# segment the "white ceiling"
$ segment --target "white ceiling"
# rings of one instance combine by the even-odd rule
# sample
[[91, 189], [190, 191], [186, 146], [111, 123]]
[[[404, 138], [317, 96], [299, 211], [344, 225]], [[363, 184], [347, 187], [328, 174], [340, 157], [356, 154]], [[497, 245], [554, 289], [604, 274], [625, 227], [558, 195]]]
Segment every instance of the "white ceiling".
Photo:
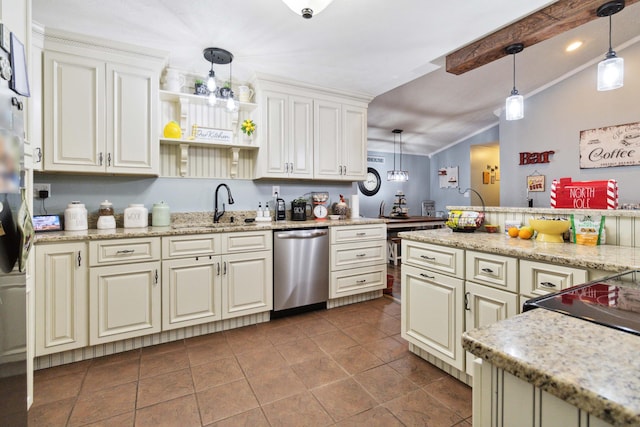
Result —
[[[332, 88], [356, 91], [376, 97], [369, 106], [369, 150], [393, 151], [392, 128], [402, 128], [404, 153], [430, 154], [498, 121], [493, 111], [501, 107], [511, 88], [511, 58], [505, 58], [460, 76], [444, 72], [444, 55], [554, 2], [546, 0], [475, 0], [459, 1], [409, 0], [335, 0], [321, 13], [307, 21], [296, 15], [280, 0], [108, 0], [33, 0], [33, 19], [46, 26], [168, 51], [171, 66], [206, 75], [210, 65], [202, 56], [203, 48], [212, 46], [226, 49], [234, 53], [233, 80], [249, 80], [256, 71]], [[581, 65], [604, 55], [607, 47], [607, 20], [599, 19], [563, 35], [524, 50], [518, 57], [518, 89], [525, 95]], [[640, 4], [635, 4], [614, 16], [614, 47], [640, 34]], [[585, 41], [585, 46], [571, 56], [563, 53], [567, 41], [578, 37]], [[226, 66], [216, 72], [224, 79]]]

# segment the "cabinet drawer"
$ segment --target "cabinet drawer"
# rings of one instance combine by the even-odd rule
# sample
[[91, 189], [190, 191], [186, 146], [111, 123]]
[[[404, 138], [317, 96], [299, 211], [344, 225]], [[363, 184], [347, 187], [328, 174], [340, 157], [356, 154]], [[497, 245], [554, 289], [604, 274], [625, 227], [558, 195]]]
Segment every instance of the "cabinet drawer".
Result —
[[354, 243], [335, 245], [331, 245], [330, 262], [332, 271], [348, 268], [361, 267], [368, 265], [381, 264], [386, 264], [386, 241], [373, 241], [371, 242]]
[[382, 264], [371, 267], [357, 268], [332, 272], [330, 280], [330, 290], [329, 297], [333, 299], [342, 297], [386, 288], [386, 264]]
[[222, 235], [222, 249], [223, 253], [251, 252], [253, 251], [272, 250], [272, 230], [268, 231], [244, 232], [227, 233]]
[[532, 297], [544, 295], [562, 290], [572, 286], [587, 282], [588, 278], [587, 271], [579, 268], [547, 264], [534, 261], [520, 260], [520, 293]]
[[464, 278], [464, 250], [448, 247], [412, 241], [403, 238], [402, 243], [402, 253], [404, 263], [418, 267], [437, 271], [452, 275], [460, 278]]
[[204, 255], [215, 255], [221, 253], [221, 246], [222, 234], [204, 234], [202, 235], [174, 236], [162, 237], [162, 256], [164, 259], [171, 258], [177, 258]]
[[518, 291], [517, 259], [493, 254], [489, 254], [472, 251], [467, 251], [466, 256], [466, 278], [475, 282], [488, 285], [497, 288], [517, 293]]
[[94, 241], [90, 242], [89, 254], [90, 262], [90, 266], [147, 261], [160, 260], [161, 246], [159, 236], [153, 238], [125, 239]]
[[387, 232], [386, 228], [386, 224], [371, 224], [369, 225], [347, 226], [339, 226], [330, 228], [331, 243], [344, 243], [371, 240], [386, 239]]

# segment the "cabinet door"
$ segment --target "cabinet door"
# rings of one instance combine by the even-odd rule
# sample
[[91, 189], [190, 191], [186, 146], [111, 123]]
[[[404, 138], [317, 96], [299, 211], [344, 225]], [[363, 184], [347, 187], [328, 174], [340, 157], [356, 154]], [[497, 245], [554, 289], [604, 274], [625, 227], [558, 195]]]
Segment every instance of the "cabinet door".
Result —
[[465, 355], [461, 342], [464, 318], [463, 311], [463, 304], [464, 282], [460, 279], [454, 278], [427, 270], [417, 268], [407, 265], [403, 265], [402, 272], [402, 290], [401, 297], [402, 317], [401, 329], [403, 338], [454, 367], [464, 371]]
[[230, 318], [267, 311], [273, 309], [272, 251], [262, 251], [244, 254], [240, 253], [223, 256], [222, 263], [223, 284], [222, 288], [223, 308], [223, 318]]
[[293, 178], [313, 178], [313, 100], [309, 98], [297, 96], [289, 96], [289, 132], [288, 151], [287, 155], [289, 166], [285, 168], [288, 174], [287, 176]]
[[288, 140], [287, 135], [288, 127], [288, 111], [289, 107], [288, 96], [277, 92], [265, 91], [263, 97], [262, 107], [264, 111], [262, 115], [265, 125], [264, 132], [261, 136], [262, 141], [259, 154], [260, 158], [260, 173], [262, 177], [276, 177], [281, 178], [288, 170]]
[[[469, 330], [494, 323], [516, 315], [518, 310], [518, 296], [515, 294], [466, 281], [465, 286], [465, 330]], [[467, 362], [467, 373], [473, 376], [473, 361], [475, 356], [467, 352], [466, 356]]]
[[90, 277], [89, 303], [90, 309], [90, 345], [93, 345], [160, 332], [161, 326], [161, 305], [160, 262], [141, 263], [129, 264], [90, 268]]
[[361, 180], [365, 179], [367, 168], [366, 153], [367, 155], [367, 109], [349, 105], [343, 105], [342, 110], [342, 121], [343, 129], [342, 134], [343, 138], [342, 153], [343, 177], [350, 180]]
[[314, 106], [314, 177], [325, 179], [342, 179], [344, 169], [342, 161], [342, 137], [341, 114], [341, 104], [327, 101], [315, 100]]
[[167, 330], [216, 321], [222, 319], [221, 312], [221, 262], [220, 257], [201, 256], [193, 258], [170, 260], [163, 261], [162, 266], [162, 329]]
[[44, 150], [45, 170], [54, 171], [89, 172], [104, 172], [105, 128], [105, 63], [98, 60], [56, 52], [44, 52]]
[[36, 263], [38, 267], [35, 272], [36, 314], [36, 356], [39, 356], [88, 346], [88, 330], [87, 271], [88, 260], [85, 243], [66, 243], [50, 245], [36, 245], [35, 250]]
[[129, 65], [107, 63], [107, 103], [106, 168], [107, 172], [132, 174], [158, 174], [159, 152], [159, 145], [157, 132], [158, 74], [150, 70]]

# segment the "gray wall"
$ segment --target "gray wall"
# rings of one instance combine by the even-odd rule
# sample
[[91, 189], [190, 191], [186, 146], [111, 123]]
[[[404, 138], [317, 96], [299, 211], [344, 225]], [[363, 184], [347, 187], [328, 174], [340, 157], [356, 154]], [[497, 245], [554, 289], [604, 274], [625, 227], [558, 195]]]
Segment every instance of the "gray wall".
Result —
[[[231, 180], [164, 178], [141, 178], [131, 177], [42, 174], [37, 173], [34, 178], [36, 183], [52, 183], [52, 196], [45, 201], [45, 207], [50, 214], [61, 214], [71, 200], [79, 200], [85, 204], [89, 212], [97, 212], [100, 202], [107, 199], [113, 203], [116, 213], [121, 213], [131, 203], [143, 203], [150, 211], [153, 204], [162, 201], [168, 203], [172, 212], [188, 212], [213, 211], [214, 201], [214, 192], [217, 185], [224, 181], [231, 189], [235, 204], [226, 208], [230, 210], [256, 210], [259, 200], [263, 204], [271, 199], [271, 185], [280, 185], [281, 196], [286, 202], [287, 210], [290, 210], [290, 201], [312, 191], [329, 191], [331, 203], [339, 201], [339, 194], [350, 195], [356, 193], [356, 187], [350, 182], [342, 184], [336, 183], [310, 182]], [[34, 199], [34, 215], [43, 213], [41, 199]], [[219, 194], [219, 204], [226, 199], [226, 192], [222, 189]]]
[[[450, 148], [432, 156], [430, 160], [431, 167], [429, 181], [431, 198], [436, 201], [436, 210], [441, 211], [446, 211], [445, 207], [449, 205], [459, 206], [470, 205], [471, 198], [466, 198], [457, 191], [470, 187], [470, 145], [485, 144], [497, 141], [499, 137], [499, 132], [498, 125], [491, 128], [473, 136], [461, 142]], [[458, 189], [449, 188], [445, 189], [439, 188], [438, 169], [444, 167], [454, 167], [459, 166], [459, 175], [458, 179], [459, 185]], [[501, 155], [501, 186], [505, 184], [506, 173], [502, 169], [502, 153]]]
[[[630, 166], [580, 170], [579, 165], [579, 132], [583, 130], [640, 121], [640, 42], [617, 52], [625, 61], [625, 82], [623, 87], [614, 91], [600, 92], [596, 90], [596, 64], [530, 98], [525, 98], [525, 118], [517, 121], [500, 120], [501, 200], [503, 206], [526, 206], [526, 177], [536, 171], [546, 176], [545, 193], [530, 193], [534, 201], [534, 206], [549, 207], [550, 203], [549, 189], [553, 178], [569, 177], [580, 181], [614, 179], [618, 181], [620, 203], [638, 203], [640, 199], [640, 187], [637, 182], [640, 175], [640, 166]], [[550, 163], [519, 166], [519, 153], [525, 151], [538, 152], [555, 150]]]
[[[377, 217], [379, 213], [380, 202], [385, 202], [385, 215], [389, 214], [393, 205], [395, 193], [400, 190], [405, 194], [410, 215], [417, 216], [421, 215], [421, 201], [430, 199], [429, 182], [430, 166], [428, 157], [402, 154], [402, 169], [409, 171], [409, 181], [404, 183], [390, 182], [386, 180], [388, 170], [393, 170], [393, 153], [373, 152], [368, 152], [368, 156], [383, 157], [386, 163], [368, 163], [368, 166], [376, 169], [382, 178], [381, 188], [375, 196], [365, 196], [358, 191], [360, 202], [360, 215], [367, 217]], [[399, 168], [399, 154], [396, 154], [396, 167]]]

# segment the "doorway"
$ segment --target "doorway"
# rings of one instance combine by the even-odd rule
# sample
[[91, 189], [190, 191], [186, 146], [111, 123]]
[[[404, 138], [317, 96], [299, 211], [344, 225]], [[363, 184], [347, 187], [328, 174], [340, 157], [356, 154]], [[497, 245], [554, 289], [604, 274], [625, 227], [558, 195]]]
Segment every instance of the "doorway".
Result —
[[[500, 206], [500, 157], [499, 142], [497, 141], [492, 143], [475, 145], [470, 145], [470, 184], [472, 188], [480, 193], [484, 201], [486, 206]], [[470, 204], [479, 207], [482, 203], [475, 193], [471, 192], [471, 197]]]

